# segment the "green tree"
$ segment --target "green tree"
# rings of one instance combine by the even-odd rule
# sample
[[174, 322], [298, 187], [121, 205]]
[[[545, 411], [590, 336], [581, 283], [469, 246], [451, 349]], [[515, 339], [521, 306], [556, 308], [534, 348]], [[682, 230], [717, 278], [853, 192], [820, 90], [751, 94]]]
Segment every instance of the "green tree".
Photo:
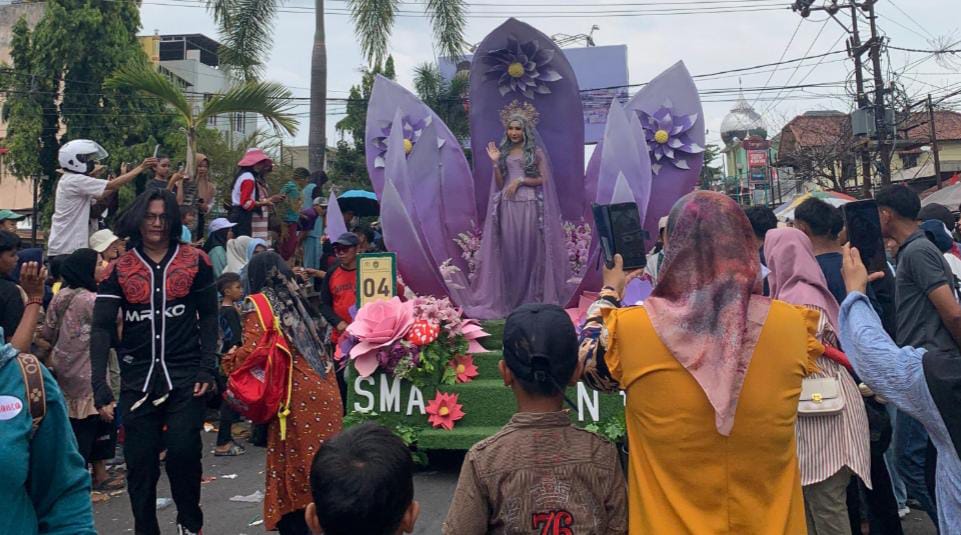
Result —
[[436, 113], [459, 140], [463, 141], [469, 138], [469, 113], [465, 104], [469, 89], [469, 77], [466, 71], [459, 72], [449, 81], [444, 79], [436, 65], [427, 63], [415, 67], [414, 78], [414, 86], [419, 98]]
[[705, 190], [714, 190], [717, 186], [717, 181], [721, 178], [723, 173], [720, 167], [711, 165], [719, 158], [721, 149], [717, 144], [706, 144], [703, 155], [704, 163], [700, 175], [700, 189]]
[[367, 104], [371, 95], [375, 78], [379, 74], [394, 81], [396, 75], [393, 58], [389, 56], [382, 66], [376, 63], [373, 67], [361, 69], [361, 82], [351, 87], [344, 117], [334, 125], [342, 139], [338, 141], [330, 162], [328, 174], [333, 184], [342, 189], [372, 189], [366, 166], [365, 146], [367, 113]]
[[180, 89], [151, 66], [141, 63], [127, 66], [119, 70], [105, 83], [110, 89], [139, 91], [164, 103], [176, 114], [185, 131], [186, 139], [186, 174], [191, 177], [194, 173], [195, 155], [198, 151], [198, 131], [211, 117], [233, 113], [254, 113], [260, 115], [274, 128], [292, 134], [296, 133], [297, 121], [291, 112], [292, 106], [290, 91], [278, 84], [252, 81], [239, 85], [222, 94], [214, 95], [198, 111]]
[[110, 160], [114, 168], [119, 167], [120, 158], [138, 152], [144, 157], [149, 142], [162, 137], [172, 126], [173, 116], [164, 114], [159, 102], [145, 99], [128, 91], [103, 91], [103, 81], [118, 67], [133, 62], [146, 62], [146, 57], [135, 37], [140, 27], [139, 8], [134, 2], [93, 2], [89, 0], [51, 0], [45, 3], [44, 14], [31, 32], [22, 19], [15, 25], [12, 43], [13, 67], [0, 70], [0, 87], [9, 95], [3, 112], [9, 122], [6, 144], [10, 151], [9, 160], [20, 177], [39, 175], [45, 177], [40, 184], [41, 211], [48, 212], [57, 176], [57, 152], [61, 143], [70, 139], [87, 138], [96, 140], [116, 157]]
[[[284, 5], [280, 0], [206, 0], [219, 26], [224, 46], [221, 57], [225, 65], [234, 65], [249, 80], [259, 75], [272, 44], [272, 32], [277, 11]], [[326, 144], [326, 118], [327, 62], [324, 11], [324, 0], [314, 0], [315, 31], [312, 43], [309, 127], [308, 142], [309, 166], [313, 171], [324, 168]], [[348, 6], [362, 50], [370, 65], [380, 64], [387, 56], [388, 43], [401, 3], [397, 0], [348, 0]], [[464, 48], [464, 33], [466, 25], [466, 0], [427, 0], [424, 4], [433, 32], [436, 47], [440, 54], [455, 57], [460, 55]]]

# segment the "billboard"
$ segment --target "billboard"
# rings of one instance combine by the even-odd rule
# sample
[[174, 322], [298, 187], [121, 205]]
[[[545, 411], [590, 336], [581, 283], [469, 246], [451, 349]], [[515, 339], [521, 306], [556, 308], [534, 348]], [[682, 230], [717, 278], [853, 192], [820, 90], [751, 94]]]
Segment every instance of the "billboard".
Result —
[[[613, 45], [576, 48], [566, 48], [562, 50], [574, 70], [580, 89], [584, 113], [585, 143], [590, 144], [599, 142], [603, 136], [609, 107], [613, 98], [619, 98], [621, 103], [627, 103], [629, 78], [626, 45]], [[440, 58], [438, 67], [441, 74], [446, 80], [451, 80], [456, 72], [469, 69], [472, 56], [468, 55], [455, 63], [449, 58]]]
[[768, 167], [768, 153], [765, 151], [756, 150], [748, 151], [748, 163], [749, 167]]

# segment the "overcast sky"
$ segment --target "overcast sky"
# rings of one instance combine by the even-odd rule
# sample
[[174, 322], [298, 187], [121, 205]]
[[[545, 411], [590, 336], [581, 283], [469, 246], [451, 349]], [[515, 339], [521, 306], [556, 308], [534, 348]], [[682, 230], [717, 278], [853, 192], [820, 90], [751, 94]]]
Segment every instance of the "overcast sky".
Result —
[[[476, 0], [471, 4], [466, 40], [475, 44], [506, 18], [513, 15], [549, 35], [588, 33], [594, 23], [601, 28], [593, 34], [597, 45], [627, 44], [631, 84], [645, 82], [678, 60], [683, 60], [692, 74], [702, 74], [774, 62], [843, 49], [846, 31], [820, 11], [803, 20], [789, 9], [759, 11], [764, 8], [789, 6], [786, 0], [598, 0]], [[720, 77], [697, 80], [698, 90], [734, 89], [731, 93], [703, 95], [709, 142], [719, 142], [719, 123], [734, 104], [740, 79], [744, 89], [844, 82], [851, 79], [852, 63], [843, 53], [803, 62]], [[879, 27], [894, 47], [932, 49], [931, 39], [944, 35], [951, 41], [961, 41], [959, 0], [878, 0]], [[280, 13], [276, 21], [273, 52], [267, 67], [265, 78], [288, 85], [296, 96], [308, 96], [310, 57], [313, 32], [313, 12]], [[359, 81], [358, 70], [364, 63], [342, 0], [327, 0], [328, 87], [330, 97], [346, 97], [348, 88]], [[850, 110], [851, 99], [842, 85], [764, 92], [755, 105], [774, 131], [795, 115], [814, 109]], [[955, 67], [941, 65], [931, 55], [890, 50], [883, 69], [905, 74], [914, 80], [903, 78], [911, 95], [942, 94], [961, 86], [961, 55]], [[142, 10], [143, 33], [203, 33], [216, 39], [217, 31], [210, 16], [196, 0], [144, 0]], [[418, 16], [399, 18], [390, 43], [400, 82], [410, 88], [413, 66], [434, 60], [427, 19]], [[674, 15], [604, 16], [602, 11], [654, 11], [677, 8], [676, 3], [695, 3], [687, 10], [702, 10], [709, 6], [748, 6], [753, 12]], [[343, 104], [329, 104], [328, 135], [332, 143], [336, 139], [333, 126], [343, 109]], [[303, 116], [300, 130], [293, 143], [306, 144], [308, 106], [303, 102], [296, 111]], [[289, 10], [308, 9], [314, 4], [308, 0], [288, 0], [285, 5]], [[579, 12], [565, 17], [528, 16], [524, 13]], [[422, 12], [422, 4], [405, 2], [403, 11]], [[862, 40], [867, 40], [867, 22], [860, 25]], [[749, 102], [754, 102], [757, 92], [744, 91]], [[838, 16], [849, 27], [850, 19], [846, 11]]]

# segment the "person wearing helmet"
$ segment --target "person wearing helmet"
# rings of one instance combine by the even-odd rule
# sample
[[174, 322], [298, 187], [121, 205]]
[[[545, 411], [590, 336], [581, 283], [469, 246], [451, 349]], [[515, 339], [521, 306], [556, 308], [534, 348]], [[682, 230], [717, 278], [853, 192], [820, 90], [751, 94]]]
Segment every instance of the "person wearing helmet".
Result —
[[98, 229], [90, 229], [90, 213], [91, 205], [105, 194], [118, 189], [132, 180], [146, 169], [156, 165], [156, 158], [147, 158], [139, 165], [125, 174], [109, 180], [94, 177], [97, 162], [106, 158], [109, 154], [98, 143], [83, 138], [65, 143], [60, 149], [58, 157], [63, 173], [58, 181], [55, 196], [55, 207], [48, 242], [48, 257], [68, 255], [77, 249], [87, 247], [90, 234]]

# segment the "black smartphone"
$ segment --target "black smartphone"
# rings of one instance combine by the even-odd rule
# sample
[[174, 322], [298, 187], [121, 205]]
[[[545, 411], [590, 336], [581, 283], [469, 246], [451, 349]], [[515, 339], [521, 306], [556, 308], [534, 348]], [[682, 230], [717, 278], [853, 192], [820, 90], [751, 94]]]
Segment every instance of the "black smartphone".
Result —
[[605, 264], [610, 268], [614, 265], [614, 257], [617, 253], [622, 256], [624, 264], [623, 269], [629, 271], [646, 267], [647, 253], [645, 244], [646, 234], [640, 221], [636, 203], [631, 202], [606, 205], [593, 205], [592, 210]]
[[862, 261], [869, 272], [883, 271], [886, 262], [878, 206], [875, 200], [868, 200], [850, 202], [842, 206], [842, 211], [844, 218], [849, 243], [859, 251]]

